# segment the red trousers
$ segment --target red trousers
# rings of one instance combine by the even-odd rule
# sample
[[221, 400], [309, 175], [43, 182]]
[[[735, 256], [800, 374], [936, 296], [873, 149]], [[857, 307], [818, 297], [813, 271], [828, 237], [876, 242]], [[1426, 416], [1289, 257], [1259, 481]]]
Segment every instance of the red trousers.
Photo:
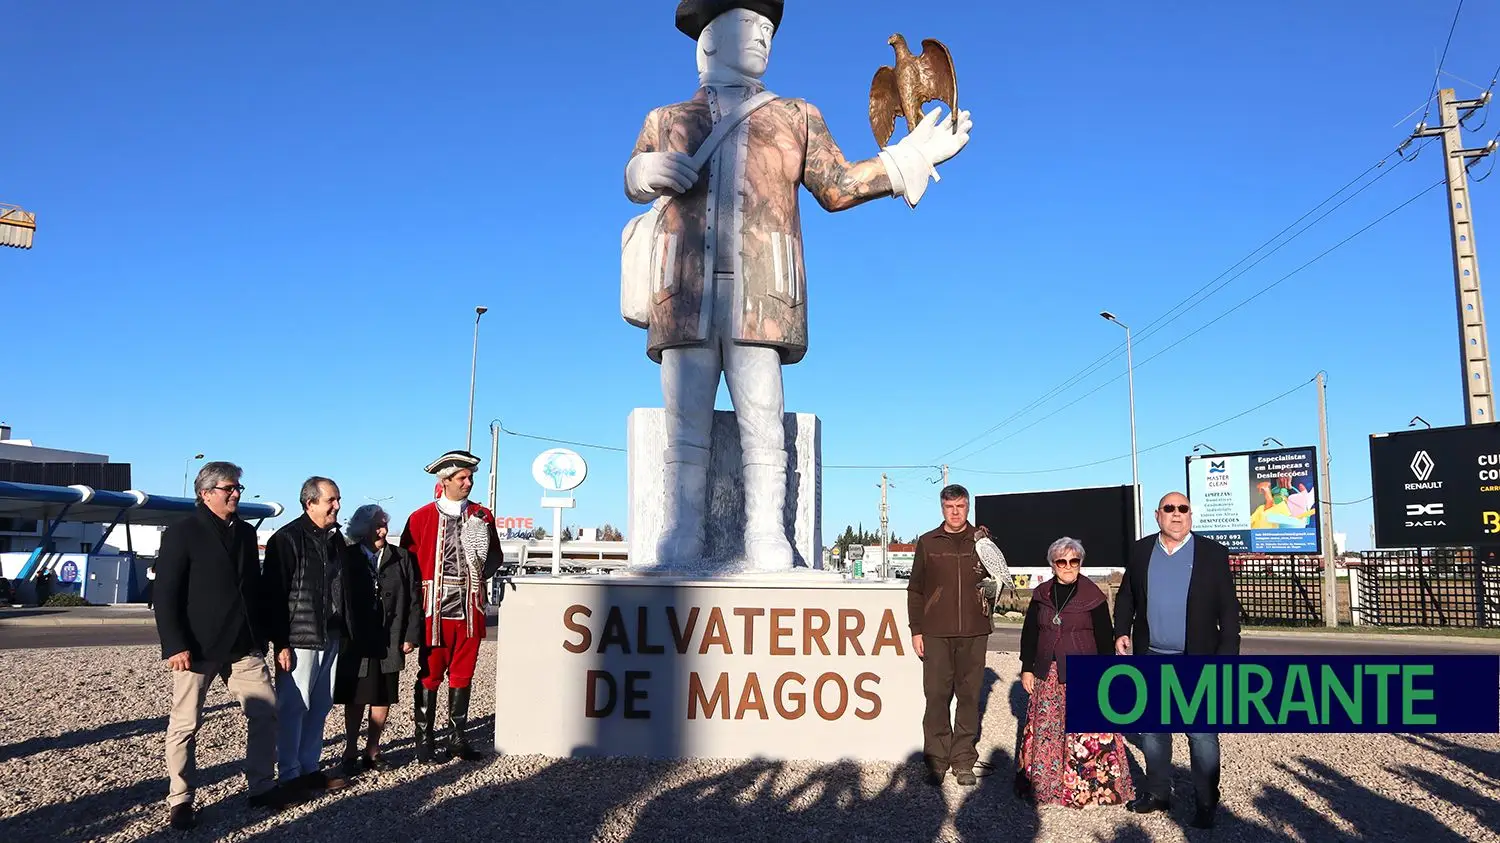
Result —
[[436, 691], [442, 684], [445, 674], [450, 688], [467, 688], [471, 683], [482, 638], [468, 636], [465, 621], [442, 619], [440, 632], [443, 646], [433, 647], [423, 644], [419, 652], [420, 669], [418, 679], [427, 690]]

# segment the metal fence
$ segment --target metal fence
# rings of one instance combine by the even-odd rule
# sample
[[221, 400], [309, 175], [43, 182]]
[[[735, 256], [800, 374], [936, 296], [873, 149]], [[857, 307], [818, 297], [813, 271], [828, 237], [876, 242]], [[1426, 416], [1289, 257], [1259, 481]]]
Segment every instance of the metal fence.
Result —
[[1315, 556], [1287, 556], [1231, 555], [1230, 562], [1234, 577], [1236, 595], [1241, 605], [1241, 623], [1245, 625], [1319, 625], [1323, 623], [1322, 596], [1322, 558]]
[[1493, 549], [1477, 553], [1474, 548], [1435, 548], [1367, 551], [1361, 554], [1362, 562], [1353, 577], [1351, 610], [1355, 624], [1390, 626], [1500, 627], [1500, 558]]

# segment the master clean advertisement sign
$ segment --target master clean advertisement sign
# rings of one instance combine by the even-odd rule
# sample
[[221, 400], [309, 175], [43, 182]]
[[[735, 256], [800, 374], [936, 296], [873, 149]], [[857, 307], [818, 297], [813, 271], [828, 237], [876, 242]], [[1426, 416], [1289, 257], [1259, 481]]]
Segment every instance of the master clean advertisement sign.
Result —
[[1187, 456], [1188, 494], [1192, 508], [1193, 530], [1224, 544], [1232, 552], [1315, 555], [1322, 552], [1317, 519], [1316, 448], [1305, 447], [1222, 454], [1194, 455]]

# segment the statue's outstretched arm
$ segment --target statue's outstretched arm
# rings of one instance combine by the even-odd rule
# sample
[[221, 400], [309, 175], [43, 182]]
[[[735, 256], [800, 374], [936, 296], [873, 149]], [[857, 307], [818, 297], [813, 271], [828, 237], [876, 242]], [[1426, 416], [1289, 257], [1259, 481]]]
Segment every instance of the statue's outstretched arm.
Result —
[[848, 162], [832, 136], [819, 109], [811, 104], [806, 104], [807, 136], [802, 182], [825, 210], [832, 212], [846, 210], [873, 199], [893, 195], [893, 185], [886, 166], [878, 156], [853, 163]]
[[819, 110], [808, 103], [806, 107], [808, 126], [806, 161], [803, 182], [826, 210], [839, 211], [881, 196], [899, 195], [913, 208], [919, 202], [930, 181], [940, 180], [935, 167], [956, 155], [968, 142], [972, 121], [967, 111], [959, 111], [956, 131], [951, 113], [939, 120], [940, 110], [935, 108], [926, 114], [912, 133], [897, 143], [883, 149], [876, 157], [853, 164], [847, 163], [831, 136]]

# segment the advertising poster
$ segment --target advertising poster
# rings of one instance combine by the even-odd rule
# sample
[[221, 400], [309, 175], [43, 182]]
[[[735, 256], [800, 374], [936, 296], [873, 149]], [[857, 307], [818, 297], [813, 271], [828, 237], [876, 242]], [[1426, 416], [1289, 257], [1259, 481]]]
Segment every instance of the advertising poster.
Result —
[[1315, 555], [1321, 552], [1317, 515], [1316, 448], [1287, 448], [1231, 454], [1196, 455], [1187, 457], [1188, 495], [1193, 511], [1193, 530], [1224, 544], [1232, 552]]

